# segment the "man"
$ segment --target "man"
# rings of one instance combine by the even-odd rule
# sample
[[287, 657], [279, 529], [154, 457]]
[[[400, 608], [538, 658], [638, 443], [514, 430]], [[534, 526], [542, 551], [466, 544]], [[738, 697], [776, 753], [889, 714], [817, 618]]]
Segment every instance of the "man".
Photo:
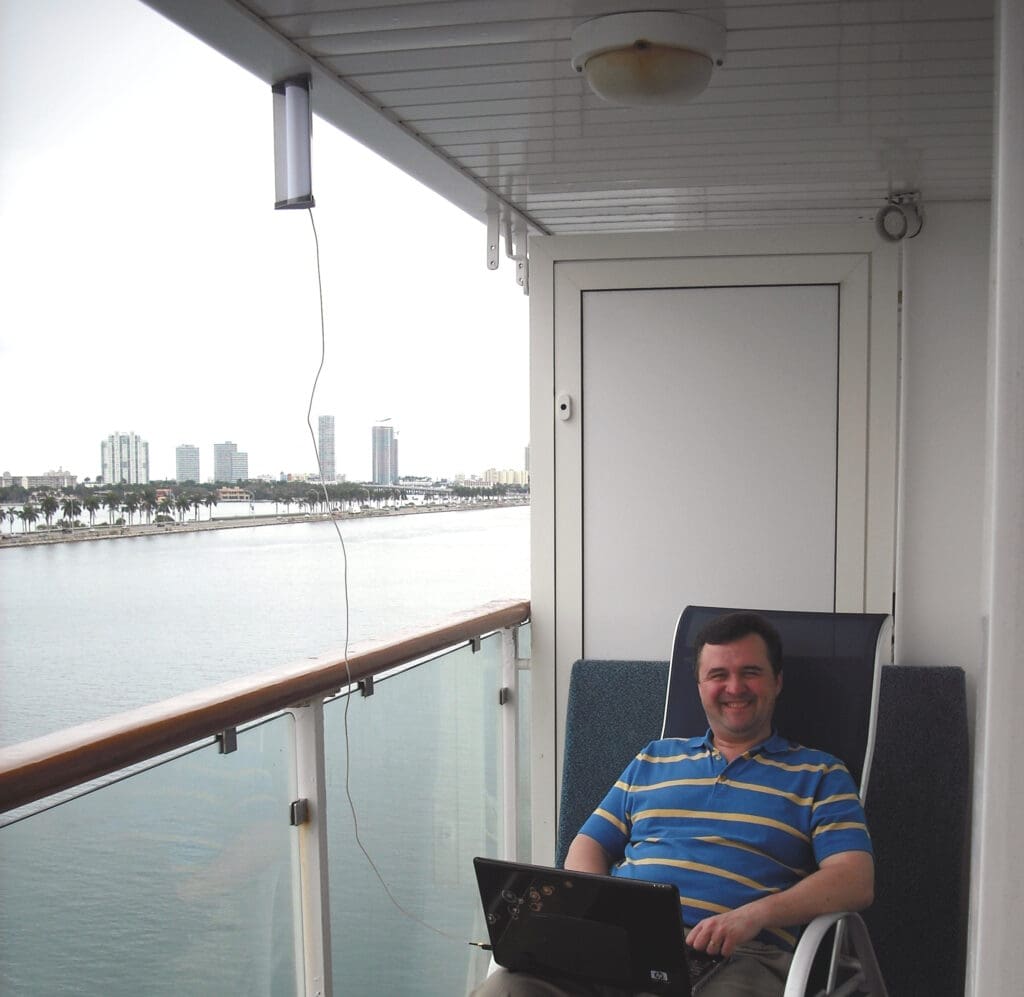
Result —
[[[826, 754], [792, 743], [772, 730], [774, 706], [783, 684], [781, 639], [773, 627], [756, 614], [736, 613], [715, 619], [697, 635], [695, 673], [710, 729], [703, 738], [655, 740], [638, 754], [572, 842], [564, 865], [575, 870], [676, 883], [679, 889], [687, 943], [697, 950], [732, 958], [701, 992], [701, 997], [774, 997], [782, 994], [789, 963], [801, 927], [821, 913], [862, 909], [872, 902], [874, 871], [870, 840], [854, 782], [841, 762]], [[606, 987], [594, 989], [504, 972], [493, 975], [479, 992], [488, 995], [621, 993]]]

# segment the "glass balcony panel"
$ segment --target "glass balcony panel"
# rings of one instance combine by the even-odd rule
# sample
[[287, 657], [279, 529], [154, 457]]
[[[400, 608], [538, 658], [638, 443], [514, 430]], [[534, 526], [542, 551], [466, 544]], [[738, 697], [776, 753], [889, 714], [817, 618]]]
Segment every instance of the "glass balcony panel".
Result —
[[394, 899], [393, 903], [354, 840], [353, 818], [345, 793], [345, 696], [325, 705], [325, 719], [333, 969], [335, 994], [401, 994], [405, 997], [463, 994], [485, 975], [489, 954], [466, 943], [487, 940], [472, 865], [474, 855], [498, 855], [499, 815], [501, 635], [486, 637], [478, 653], [465, 646], [393, 677], [377, 681], [372, 697], [351, 696], [348, 711], [349, 784], [361, 840]]
[[0, 829], [0, 994], [101, 994], [105, 997], [219, 994], [274, 995], [295, 993], [303, 984], [299, 927], [296, 831], [289, 825], [289, 805], [294, 796], [293, 720], [282, 715], [239, 733], [237, 751], [221, 755], [216, 745], [203, 747]]

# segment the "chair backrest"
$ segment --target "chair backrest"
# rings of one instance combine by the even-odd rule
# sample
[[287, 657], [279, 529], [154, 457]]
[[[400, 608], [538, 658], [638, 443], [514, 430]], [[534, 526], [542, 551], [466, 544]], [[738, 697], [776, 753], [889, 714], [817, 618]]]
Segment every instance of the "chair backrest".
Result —
[[668, 664], [664, 662], [581, 660], [574, 664], [570, 678], [556, 847], [556, 865], [562, 867], [570, 842], [641, 747], [658, 737], [664, 709]]
[[970, 789], [971, 760], [965, 674], [957, 667], [899, 665], [883, 669], [875, 762], [865, 808], [875, 851], [876, 901], [864, 914], [890, 994], [962, 997], [964, 990], [969, 889]]
[[[800, 743], [831, 753], [846, 764], [864, 795], [873, 747], [881, 666], [890, 660], [891, 618], [884, 614], [821, 613], [768, 610], [744, 610], [758, 613], [779, 630], [783, 646], [783, 688], [776, 705], [775, 726], [781, 734]], [[708, 727], [693, 671], [695, 638], [701, 629], [715, 617], [738, 610], [720, 607], [688, 606], [680, 616], [674, 637], [662, 731], [662, 737], [689, 737], [703, 735]]]

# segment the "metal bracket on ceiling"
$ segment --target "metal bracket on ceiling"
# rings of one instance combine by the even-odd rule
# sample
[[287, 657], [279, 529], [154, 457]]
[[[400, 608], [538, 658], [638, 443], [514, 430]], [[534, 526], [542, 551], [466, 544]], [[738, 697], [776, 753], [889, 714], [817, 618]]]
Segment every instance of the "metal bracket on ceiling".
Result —
[[499, 232], [500, 206], [495, 202], [488, 205], [487, 220], [487, 269], [492, 270], [497, 270], [499, 265]]
[[505, 255], [516, 263], [516, 281], [525, 293], [529, 294], [528, 255], [528, 229], [523, 217], [506, 205], [494, 202], [489, 205], [487, 215], [487, 267], [491, 270], [498, 270], [500, 259], [500, 243], [503, 237], [505, 245]]
[[526, 224], [522, 219], [522, 215], [516, 215], [509, 226], [505, 244], [508, 249], [508, 254], [515, 262], [515, 279], [524, 294], [529, 295], [529, 259], [527, 255], [527, 248], [528, 234], [526, 230]]

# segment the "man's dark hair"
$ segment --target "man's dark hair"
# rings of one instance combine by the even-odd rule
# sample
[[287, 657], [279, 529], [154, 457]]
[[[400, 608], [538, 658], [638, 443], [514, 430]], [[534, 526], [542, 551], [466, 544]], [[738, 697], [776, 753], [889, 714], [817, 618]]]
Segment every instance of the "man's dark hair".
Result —
[[775, 676], [782, 671], [782, 642], [778, 631], [764, 618], [754, 613], [744, 612], [735, 612], [718, 617], [707, 624], [698, 632], [694, 644], [695, 657], [693, 667], [695, 677], [699, 678], [699, 664], [701, 651], [706, 644], [717, 645], [730, 644], [752, 634], [760, 636], [765, 642], [768, 658]]

